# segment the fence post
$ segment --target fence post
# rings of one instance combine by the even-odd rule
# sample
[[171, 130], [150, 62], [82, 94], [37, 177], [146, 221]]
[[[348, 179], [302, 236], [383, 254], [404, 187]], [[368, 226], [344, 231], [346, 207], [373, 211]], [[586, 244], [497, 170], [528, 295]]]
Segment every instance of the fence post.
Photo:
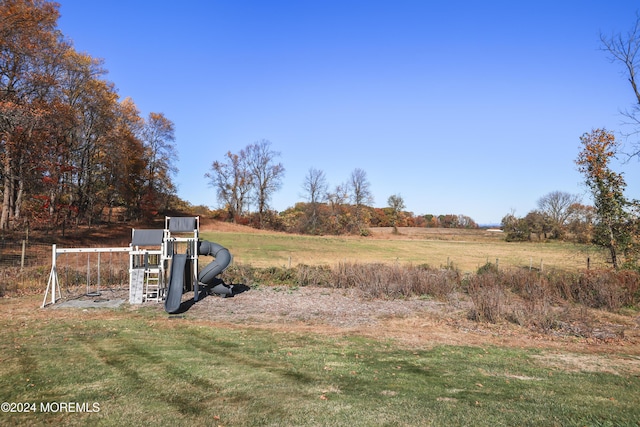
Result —
[[22, 241], [21, 256], [21, 263], [20, 267], [21, 271], [23, 270], [25, 261], [26, 245], [26, 240], [23, 239]]

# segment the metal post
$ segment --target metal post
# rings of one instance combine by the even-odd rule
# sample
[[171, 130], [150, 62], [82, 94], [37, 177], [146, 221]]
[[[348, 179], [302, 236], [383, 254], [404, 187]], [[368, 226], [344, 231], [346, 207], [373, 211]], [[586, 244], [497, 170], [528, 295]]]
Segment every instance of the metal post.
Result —
[[25, 261], [26, 247], [26, 240], [23, 239], [22, 242], [21, 261], [21, 271], [23, 270]]
[[90, 253], [87, 253], [87, 276], [86, 281], [87, 279], [86, 287], [87, 291], [86, 294], [88, 295], [90, 292]]
[[99, 294], [100, 289], [101, 273], [100, 269], [101, 259], [101, 254], [102, 253], [98, 252], [97, 257], [97, 264], [98, 262], [97, 269], [97, 293]]

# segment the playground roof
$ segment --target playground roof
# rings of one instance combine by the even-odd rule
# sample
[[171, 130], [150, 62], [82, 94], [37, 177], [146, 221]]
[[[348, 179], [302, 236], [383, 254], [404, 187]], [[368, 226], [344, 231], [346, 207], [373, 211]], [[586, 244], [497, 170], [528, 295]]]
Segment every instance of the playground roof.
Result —
[[160, 229], [132, 229], [132, 246], [161, 246], [162, 244], [164, 234], [164, 230]]

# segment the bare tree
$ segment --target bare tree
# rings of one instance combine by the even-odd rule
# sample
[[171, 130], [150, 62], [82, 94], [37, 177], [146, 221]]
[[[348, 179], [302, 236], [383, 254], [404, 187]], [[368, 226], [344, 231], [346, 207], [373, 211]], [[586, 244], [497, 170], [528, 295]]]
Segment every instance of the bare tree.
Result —
[[363, 207], [373, 204], [373, 196], [370, 189], [370, 184], [367, 178], [366, 172], [359, 168], [355, 168], [351, 174], [349, 183], [349, 187], [351, 191], [351, 200], [355, 208], [355, 227], [358, 232], [362, 234], [366, 225], [367, 221], [364, 216], [364, 211]]
[[275, 163], [275, 158], [280, 156], [280, 153], [272, 150], [270, 141], [263, 139], [250, 145], [244, 150], [248, 172], [251, 176], [255, 194], [255, 198], [257, 205], [260, 224], [261, 229], [263, 226], [264, 215], [268, 207], [268, 203], [273, 193], [281, 188], [285, 170], [284, 166], [280, 163]]
[[304, 197], [308, 200], [309, 204], [307, 211], [307, 227], [310, 232], [314, 234], [318, 232], [320, 219], [318, 209], [319, 205], [327, 200], [327, 190], [328, 186], [324, 171], [313, 168], [310, 168], [306, 176], [302, 187], [304, 191]]
[[337, 185], [336, 185], [332, 191], [327, 192], [326, 196], [330, 207], [329, 229], [336, 234], [340, 234], [345, 232], [345, 224], [347, 223], [348, 213], [348, 206], [345, 206], [349, 199], [349, 183], [342, 183]]
[[210, 180], [210, 186], [216, 189], [218, 201], [223, 204], [227, 210], [232, 221], [235, 222], [244, 212], [252, 186], [252, 179], [246, 168], [245, 159], [242, 151], [240, 155], [227, 152], [226, 157], [226, 162], [214, 161], [211, 168], [211, 172], [204, 175]]
[[537, 205], [540, 211], [548, 220], [550, 224], [552, 232], [556, 238], [561, 235], [571, 214], [570, 208], [572, 205], [580, 203], [581, 199], [579, 195], [575, 195], [560, 191], [554, 191], [542, 197], [537, 201]]
[[313, 168], [310, 168], [306, 176], [302, 187], [304, 191], [304, 197], [311, 204], [323, 203], [327, 198], [327, 192], [328, 186], [325, 173], [321, 170]]
[[[602, 43], [602, 48], [609, 56], [611, 61], [622, 63], [625, 69], [625, 73], [631, 86], [637, 102], [628, 110], [623, 111], [622, 114], [630, 121], [625, 124], [632, 126], [632, 130], [626, 134], [627, 137], [637, 135], [640, 131], [640, 92], [637, 79], [640, 68], [640, 14], [637, 14], [635, 23], [631, 29], [626, 34], [618, 33], [611, 36], [600, 35], [600, 39]], [[636, 143], [632, 153], [628, 153], [631, 157], [640, 155], [640, 144]]]
[[359, 168], [355, 168], [351, 174], [349, 184], [351, 192], [351, 200], [357, 209], [363, 206], [368, 206], [372, 204], [374, 200], [370, 188], [370, 184], [367, 178], [366, 172]]
[[349, 199], [349, 187], [348, 183], [343, 183], [335, 186], [334, 190], [327, 192], [326, 197], [329, 203], [333, 207], [344, 205]]

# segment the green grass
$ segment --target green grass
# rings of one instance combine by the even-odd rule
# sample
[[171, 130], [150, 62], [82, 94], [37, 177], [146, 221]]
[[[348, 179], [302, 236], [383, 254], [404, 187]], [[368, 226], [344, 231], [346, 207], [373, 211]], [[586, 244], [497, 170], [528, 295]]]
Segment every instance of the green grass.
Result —
[[604, 266], [605, 262], [602, 253], [592, 246], [560, 242], [537, 243], [525, 242], [506, 242], [493, 236], [485, 237], [480, 230], [476, 236], [471, 236], [468, 240], [416, 239], [385, 239], [291, 235], [285, 234], [263, 233], [207, 232], [200, 233], [203, 239], [217, 242], [229, 249], [237, 263], [248, 264], [258, 267], [273, 266], [294, 266], [298, 264], [327, 265], [334, 265], [339, 262], [396, 262], [428, 265], [435, 268], [450, 264], [464, 272], [471, 272], [488, 262], [495, 263], [497, 259], [500, 265], [506, 267], [515, 267], [574, 270], [586, 268], [587, 257], [591, 258], [591, 267]]
[[[637, 426], [640, 419], [640, 378], [636, 375], [565, 371], [542, 363], [537, 351], [491, 347], [439, 346], [431, 348], [404, 348], [391, 341], [378, 341], [359, 337], [277, 332], [239, 326], [232, 327], [191, 319], [187, 313], [184, 318], [169, 319], [160, 309], [152, 307], [135, 310], [40, 310], [33, 316], [18, 314], [0, 320], [4, 338], [0, 341], [0, 401], [11, 402], [78, 402], [99, 403], [99, 413], [0, 413], [0, 425], [110, 425], [339, 426], [440, 426], [463, 425], [486, 426], [581, 426], [586, 425]], [[0, 302], [5, 313], [13, 311], [15, 302]]]

